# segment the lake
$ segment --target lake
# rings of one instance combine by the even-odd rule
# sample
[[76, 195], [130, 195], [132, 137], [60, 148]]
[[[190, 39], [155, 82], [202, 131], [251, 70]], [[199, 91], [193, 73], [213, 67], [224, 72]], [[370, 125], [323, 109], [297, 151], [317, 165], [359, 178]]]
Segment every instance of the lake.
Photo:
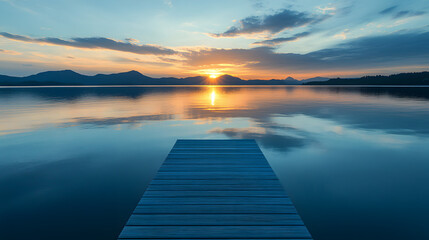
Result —
[[429, 239], [429, 124], [429, 87], [330, 87], [290, 86], [268, 87], [112, 87], [99, 87], [56, 87], [0, 88], [0, 239], [116, 239], [151, 179], [157, 171], [177, 138], [214, 138], [218, 139], [249, 138], [256, 139], [315, 240], [356, 239]]

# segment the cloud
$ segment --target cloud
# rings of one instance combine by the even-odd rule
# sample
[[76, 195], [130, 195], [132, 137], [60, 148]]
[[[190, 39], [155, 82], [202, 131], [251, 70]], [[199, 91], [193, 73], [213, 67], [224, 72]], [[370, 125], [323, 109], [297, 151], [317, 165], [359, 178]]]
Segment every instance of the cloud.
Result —
[[406, 17], [411, 17], [423, 15], [427, 12], [421, 11], [404, 11], [406, 10], [398, 12], [397, 13], [393, 15], [393, 17], [394, 19]]
[[270, 46], [274, 46], [285, 42], [289, 42], [298, 40], [301, 38], [311, 35], [311, 33], [309, 32], [303, 32], [294, 35], [290, 37], [287, 37], [277, 38], [261, 41], [253, 43], [253, 45], [259, 45]]
[[406, 17], [411, 17], [418, 16], [426, 14], [426, 12], [422, 11], [412, 11], [408, 10], [396, 11], [398, 10], [398, 6], [394, 6], [387, 8], [379, 12], [379, 14], [384, 15], [391, 15], [394, 19]]
[[14, 55], [21, 55], [22, 53], [11, 50], [0, 49], [0, 54], [3, 53], [3, 54]]
[[222, 33], [216, 34], [209, 34], [210, 36], [215, 37], [238, 37], [244, 35], [248, 35], [262, 33], [266, 33], [275, 34], [287, 29], [290, 29], [303, 26], [309, 24], [313, 24], [324, 20], [327, 16], [316, 16], [305, 13], [292, 10], [285, 9], [271, 15], [259, 16], [251, 16], [243, 19], [239, 21], [239, 26], [232, 26], [226, 31]]
[[317, 7], [317, 10], [324, 14], [334, 14], [337, 9], [336, 8], [331, 6], [321, 7], [319, 7], [321, 6]]
[[125, 40], [130, 43], [136, 44], [139, 43], [139, 40], [132, 38], [126, 38]]
[[350, 30], [349, 29], [345, 29], [345, 30], [338, 34], [334, 35], [334, 38], [340, 38], [344, 40], [347, 39], [347, 34], [348, 34]]
[[33, 38], [25, 36], [7, 33], [8, 32], [0, 32], [0, 36], [13, 40], [34, 43], [47, 44], [79, 48], [92, 49], [105, 49], [118, 51], [125, 52], [129, 52], [139, 54], [162, 55], [169, 55], [177, 53], [173, 50], [168, 48], [152, 45], [138, 45], [132, 42], [125, 42], [117, 41], [112, 39], [101, 37], [77, 38], [73, 38], [70, 40], [65, 40], [58, 38]]
[[138, 58], [131, 58], [119, 57], [116, 57], [112, 58], [112, 61], [120, 63], [136, 63], [145, 65], [149, 65], [165, 67], [172, 66], [173, 64], [166, 62], [148, 61], [142, 60]]
[[355, 39], [338, 45], [332, 48], [316, 51], [306, 55], [328, 62], [332, 62], [340, 66], [349, 66], [356, 65], [360, 67], [364, 66], [389, 65], [396, 64], [400, 65], [411, 64], [429, 64], [429, 45], [426, 43], [429, 42], [429, 32], [418, 32], [404, 33], [399, 32], [387, 35], [366, 37]]
[[393, 6], [388, 8], [387, 8], [379, 12], [379, 14], [385, 15], [383, 14], [389, 14], [396, 10], [397, 8], [397, 6]]
[[398, 32], [387, 35], [364, 37], [350, 40], [332, 47], [304, 54], [282, 53], [276, 53], [274, 47], [260, 47], [248, 49], [208, 49], [184, 53], [185, 63], [190, 66], [212, 66], [222, 64], [244, 64], [246, 68], [254, 70], [275, 70], [299, 72], [311, 72], [317, 70], [343, 70], [400, 66], [429, 65], [429, 32]]

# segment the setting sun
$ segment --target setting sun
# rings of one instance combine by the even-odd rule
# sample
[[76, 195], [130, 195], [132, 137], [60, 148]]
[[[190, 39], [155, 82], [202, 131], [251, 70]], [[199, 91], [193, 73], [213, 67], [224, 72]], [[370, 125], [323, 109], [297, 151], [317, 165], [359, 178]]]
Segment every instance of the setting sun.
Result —
[[218, 76], [219, 75], [212, 74], [208, 76], [212, 79], [216, 79]]

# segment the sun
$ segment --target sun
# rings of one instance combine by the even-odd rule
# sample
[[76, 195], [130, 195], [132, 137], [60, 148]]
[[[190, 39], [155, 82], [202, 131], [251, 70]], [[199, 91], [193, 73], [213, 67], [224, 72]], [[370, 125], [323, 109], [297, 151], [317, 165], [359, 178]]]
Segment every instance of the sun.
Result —
[[212, 79], [216, 79], [218, 76], [219, 75], [212, 74], [208, 76]]

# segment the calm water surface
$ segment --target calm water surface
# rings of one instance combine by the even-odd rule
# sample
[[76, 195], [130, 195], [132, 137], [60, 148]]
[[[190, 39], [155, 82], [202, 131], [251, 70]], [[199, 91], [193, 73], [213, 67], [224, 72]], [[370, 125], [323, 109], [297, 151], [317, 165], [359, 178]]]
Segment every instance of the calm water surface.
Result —
[[296, 206], [305, 223], [316, 240], [355, 239], [429, 239], [429, 88], [363, 87], [53, 87], [49, 88], [0, 88], [0, 239], [115, 239], [141, 196], [177, 138], [255, 138]]

